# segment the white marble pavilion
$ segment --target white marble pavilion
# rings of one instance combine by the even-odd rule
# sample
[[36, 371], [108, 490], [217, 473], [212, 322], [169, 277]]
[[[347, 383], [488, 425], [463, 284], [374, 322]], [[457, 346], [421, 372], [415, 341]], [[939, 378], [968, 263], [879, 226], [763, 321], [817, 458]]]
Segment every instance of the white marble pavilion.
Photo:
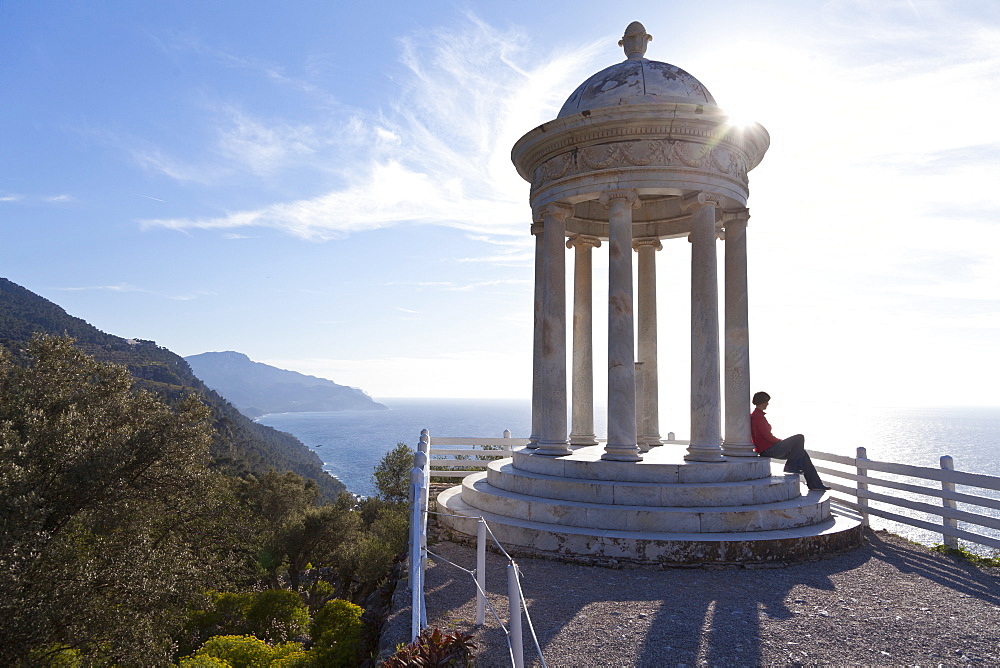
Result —
[[[797, 476], [771, 474], [770, 460], [755, 456], [750, 439], [750, 407], [747, 264], [748, 173], [760, 163], [769, 145], [769, 134], [760, 124], [734, 125], [703, 84], [679, 67], [644, 57], [651, 37], [640, 23], [632, 22], [621, 40], [626, 59], [591, 76], [571, 94], [555, 119], [528, 132], [514, 145], [511, 158], [520, 175], [529, 182], [535, 252], [532, 433], [529, 445], [439, 496], [439, 505], [454, 515], [444, 522], [461, 533], [475, 533], [474, 523], [459, 516], [485, 516], [502, 542], [560, 553], [660, 561], [763, 559], [851, 546], [861, 541], [859, 525], [831, 515], [828, 496], [818, 491], [802, 496]], [[662, 444], [658, 413], [656, 254], [664, 242], [687, 239], [691, 248], [691, 373], [690, 440], [685, 452]], [[608, 253], [608, 441], [599, 445], [594, 432], [594, 382], [592, 254]], [[718, 242], [721, 238], [724, 253], [723, 346], [719, 332]], [[573, 255], [572, 336], [567, 329], [566, 257]], [[633, 261], [638, 261], [637, 286], [633, 286]]]

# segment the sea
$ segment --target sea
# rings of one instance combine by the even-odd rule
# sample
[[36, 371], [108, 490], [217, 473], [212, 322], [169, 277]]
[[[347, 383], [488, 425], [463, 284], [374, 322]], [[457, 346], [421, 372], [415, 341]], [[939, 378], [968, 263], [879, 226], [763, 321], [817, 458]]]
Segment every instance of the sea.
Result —
[[[805, 434], [807, 449], [855, 457], [858, 446], [866, 447], [868, 459], [939, 468], [942, 455], [951, 455], [956, 470], [1000, 477], [1000, 407], [860, 407], [847, 404], [772, 401], [767, 413], [775, 434], [782, 437], [797, 433]], [[530, 401], [513, 399], [421, 398], [377, 398], [390, 410], [286, 413], [264, 415], [256, 421], [296, 436], [322, 459], [325, 469], [344, 483], [351, 492], [367, 497], [375, 492], [371, 473], [383, 456], [400, 442], [415, 448], [421, 429], [428, 429], [432, 436], [499, 437], [508, 429], [513, 437], [525, 438], [530, 434]], [[872, 528], [884, 528], [923, 544], [942, 543], [941, 535], [872, 516]], [[677, 439], [686, 439], [687, 415], [672, 417], [660, 411], [661, 437], [673, 431]], [[599, 437], [606, 431], [606, 413], [599, 407], [595, 407], [595, 428]], [[879, 507], [940, 524], [941, 520], [912, 511], [872, 504]], [[959, 508], [1000, 518], [1000, 510], [960, 504]], [[1000, 539], [1000, 530], [960, 524], [962, 528]], [[877, 490], [937, 505], [940, 500], [883, 489]], [[1000, 491], [977, 492], [1000, 500]], [[991, 553], [981, 547], [962, 544], [980, 553]]]

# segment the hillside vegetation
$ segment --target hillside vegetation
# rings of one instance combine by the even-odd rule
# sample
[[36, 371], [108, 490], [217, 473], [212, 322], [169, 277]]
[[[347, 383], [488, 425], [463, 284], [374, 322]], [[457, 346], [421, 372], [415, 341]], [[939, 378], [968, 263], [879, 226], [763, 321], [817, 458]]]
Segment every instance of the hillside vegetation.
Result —
[[370, 666], [398, 560], [405, 550], [407, 530], [406, 493], [413, 452], [401, 443], [373, 471], [378, 495], [359, 500], [319, 468], [319, 460], [295, 438], [253, 423], [197, 379], [183, 359], [150, 341], [125, 340], [102, 332], [25, 289], [0, 278], [0, 573], [0, 666], [213, 666], [282, 665], [291, 667]]
[[320, 458], [293, 436], [253, 422], [197, 377], [183, 358], [151, 341], [124, 338], [104, 333], [83, 320], [69, 315], [59, 306], [4, 278], [0, 278], [0, 345], [9, 351], [14, 362], [24, 361], [26, 346], [35, 334], [67, 335], [75, 340], [75, 346], [100, 362], [123, 365], [136, 381], [137, 388], [148, 390], [173, 406], [192, 393], [201, 396], [210, 413], [211, 435], [211, 468], [233, 475], [262, 474], [269, 470], [290, 471], [315, 481], [323, 498], [333, 499], [346, 487], [323, 470]]

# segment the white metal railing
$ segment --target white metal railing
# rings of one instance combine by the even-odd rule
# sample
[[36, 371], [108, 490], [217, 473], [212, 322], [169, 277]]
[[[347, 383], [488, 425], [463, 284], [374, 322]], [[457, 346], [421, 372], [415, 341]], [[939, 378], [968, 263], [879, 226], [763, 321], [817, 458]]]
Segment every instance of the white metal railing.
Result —
[[527, 445], [529, 438], [511, 438], [509, 430], [504, 430], [504, 438], [464, 437], [434, 437], [429, 440], [431, 477], [446, 477], [463, 478], [473, 473], [484, 470], [491, 459], [509, 457], [512, 447]]
[[[1000, 539], [959, 528], [958, 521], [1000, 531], [1000, 512], [994, 515], [959, 509], [958, 503], [1000, 511], [1000, 498], [980, 495], [983, 491], [1000, 492], [1000, 477], [956, 471], [952, 457], [947, 455], [940, 458], [940, 469], [867, 459], [866, 447], [858, 447], [856, 457], [809, 450], [812, 459], [837, 464], [847, 469], [817, 466], [817, 470], [824, 475], [824, 482], [835, 492], [855, 498], [851, 499], [834, 496], [834, 502], [858, 511], [866, 527], [872, 515], [942, 535], [944, 545], [957, 548], [959, 539], [1000, 550]], [[927, 514], [941, 518], [940, 523], [930, 522], [872, 505], [872, 502]], [[870, 487], [881, 487], [902, 491], [909, 496], [893, 495], [872, 491]], [[941, 499], [940, 505], [914, 499], [914, 495]], [[913, 483], [914, 480], [939, 482], [939, 487]], [[971, 488], [974, 493], [958, 492], [956, 485]], [[853, 485], [831, 481], [830, 476], [847, 481], [853, 481]], [[897, 477], [875, 477], [875, 472]]]
[[[521, 620], [522, 612], [528, 624], [541, 665], [546, 667], [521, 588], [519, 567], [495, 537], [484, 518], [459, 516], [477, 520], [477, 557], [475, 570], [466, 569], [427, 549], [427, 523], [429, 512], [429, 487], [432, 474], [429, 430], [423, 429], [421, 433], [410, 477], [410, 502], [411, 512], [409, 554], [411, 597], [411, 636], [414, 641], [428, 624], [424, 588], [427, 559], [431, 556], [470, 575], [476, 589], [477, 602], [475, 624], [485, 624], [485, 613], [487, 606], [505, 633], [512, 665], [516, 668], [524, 668], [524, 659]], [[509, 619], [506, 627], [486, 596], [486, 545], [487, 533], [507, 560], [508, 601]], [[435, 444], [452, 445], [505, 445], [501, 450], [452, 450], [443, 452], [449, 454], [473, 455], [489, 452], [509, 457], [510, 446], [527, 444], [527, 439], [511, 439], [509, 431], [505, 430], [503, 439], [489, 438], [434, 438]], [[484, 468], [488, 461], [480, 460], [452, 459], [475, 468], [457, 471], [432, 471], [435, 478], [442, 473], [459, 474], [448, 477], [463, 477]]]

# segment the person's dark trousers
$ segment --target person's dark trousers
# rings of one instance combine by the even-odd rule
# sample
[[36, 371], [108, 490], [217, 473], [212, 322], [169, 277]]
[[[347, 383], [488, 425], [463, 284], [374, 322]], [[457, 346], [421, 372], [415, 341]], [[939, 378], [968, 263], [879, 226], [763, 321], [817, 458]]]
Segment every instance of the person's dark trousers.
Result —
[[784, 472], [789, 473], [802, 473], [805, 478], [807, 486], [811, 489], [823, 488], [823, 484], [809, 456], [804, 447], [804, 436], [799, 433], [777, 442], [759, 455], [762, 456], [785, 460]]

